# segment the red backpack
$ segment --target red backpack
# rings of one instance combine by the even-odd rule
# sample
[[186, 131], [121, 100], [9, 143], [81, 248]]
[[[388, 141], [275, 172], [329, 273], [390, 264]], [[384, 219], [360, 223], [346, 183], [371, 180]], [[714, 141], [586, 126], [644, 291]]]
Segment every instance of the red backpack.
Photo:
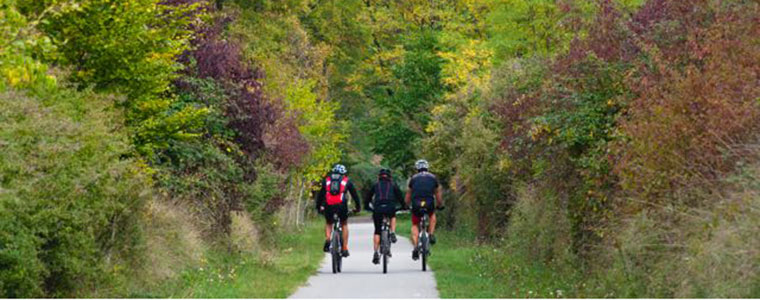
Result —
[[343, 203], [343, 198], [346, 188], [348, 181], [349, 180], [347, 176], [343, 176], [343, 178], [339, 181], [334, 181], [329, 175], [326, 179], [326, 188], [327, 186], [326, 199], [327, 205], [337, 205]]

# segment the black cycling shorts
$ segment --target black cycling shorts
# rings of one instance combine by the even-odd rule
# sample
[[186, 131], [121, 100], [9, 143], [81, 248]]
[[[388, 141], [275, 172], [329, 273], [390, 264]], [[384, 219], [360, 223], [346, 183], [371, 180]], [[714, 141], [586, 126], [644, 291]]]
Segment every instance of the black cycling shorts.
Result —
[[325, 215], [326, 223], [332, 225], [333, 221], [333, 214], [337, 211], [339, 219], [342, 225], [346, 224], [348, 217], [348, 209], [347, 205], [343, 204], [339, 204], [337, 205], [329, 205], [325, 206], [324, 217]]
[[[421, 200], [413, 200], [412, 206], [412, 210], [411, 211], [413, 215], [418, 217], [422, 217], [423, 213], [422, 214]], [[434, 213], [436, 209], [434, 200], [426, 200], [425, 203], [425, 211], [426, 211], [428, 215], [430, 215]]]
[[373, 213], [374, 229], [374, 233], [375, 235], [379, 235], [381, 234], [381, 230], [383, 218], [383, 216], [387, 216], [391, 218], [392, 218], [396, 217], [396, 213], [395, 210], [392, 212], [379, 213], [377, 212]]

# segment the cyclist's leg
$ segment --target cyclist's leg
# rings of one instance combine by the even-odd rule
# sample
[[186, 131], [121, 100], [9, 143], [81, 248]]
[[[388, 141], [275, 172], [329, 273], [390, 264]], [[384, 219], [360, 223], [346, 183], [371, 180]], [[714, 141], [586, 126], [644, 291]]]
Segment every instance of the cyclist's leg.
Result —
[[374, 264], [380, 264], [380, 255], [379, 251], [380, 241], [381, 237], [380, 236], [382, 230], [382, 226], [383, 216], [382, 214], [375, 211], [372, 216], [373, 220], [374, 227], [373, 242], [374, 249], [373, 253], [372, 262]]
[[434, 211], [430, 213], [430, 218], [429, 216], [430, 221], [429, 228], [428, 228], [430, 235], [430, 243], [432, 244], [436, 244], [436, 240], [437, 240], [434, 234], [436, 225], [436, 220], [437, 220], [435, 212]]
[[395, 233], [396, 225], [396, 218], [395, 213], [391, 218], [390, 227], [390, 231], [394, 233]]
[[392, 243], [396, 243], [397, 241], [396, 234], [395, 236], [396, 222], [396, 214], [395, 210], [388, 215], [390, 219], [390, 229], [389, 227], [390, 233], [390, 238]]
[[390, 221], [390, 231], [393, 233], [395, 233], [396, 225], [396, 214], [395, 210], [389, 213]]
[[436, 223], [436, 216], [435, 212], [431, 212], [429, 215], [429, 228], [428, 228], [430, 236], [431, 235], [433, 235], [435, 231]]
[[373, 212], [374, 233], [373, 238], [373, 243], [375, 252], [377, 252], [379, 248], [381, 230], [382, 222], [383, 215], [379, 213], [375, 212], [374, 214]]
[[330, 206], [326, 206], [324, 211], [325, 221], [325, 238], [326, 240], [330, 240], [332, 232], [332, 222], [333, 212]]
[[325, 217], [325, 242], [323, 248], [324, 251], [327, 252], [329, 248], [329, 245], [332, 233], [332, 215], [331, 211], [328, 206], [327, 208], [326, 206], [324, 213]]
[[340, 220], [343, 233], [343, 241], [342, 250], [348, 250], [348, 240], [349, 234], [347, 218], [348, 220], [348, 209], [347, 205], [341, 205], [340, 210], [338, 215]]
[[416, 261], [419, 257], [418, 241], [419, 231], [419, 226], [421, 219], [421, 215], [420, 215], [413, 211], [412, 214], [412, 218], [411, 235], [413, 248], [412, 255], [412, 259]]
[[419, 215], [415, 212], [412, 213], [412, 218], [411, 235], [413, 247], [416, 247], [418, 242], [419, 229], [419, 225], [421, 217], [420, 215]]

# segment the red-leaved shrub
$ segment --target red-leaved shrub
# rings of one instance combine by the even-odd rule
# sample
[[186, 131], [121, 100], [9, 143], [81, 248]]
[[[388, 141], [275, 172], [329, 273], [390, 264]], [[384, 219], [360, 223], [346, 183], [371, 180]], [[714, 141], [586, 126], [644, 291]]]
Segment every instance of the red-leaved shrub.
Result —
[[632, 38], [642, 51], [635, 65], [635, 75], [628, 79], [628, 86], [639, 96], [631, 102], [625, 118], [621, 120], [620, 129], [626, 139], [616, 145], [615, 172], [619, 175], [624, 188], [647, 198], [683, 188], [709, 184], [734, 168], [737, 160], [743, 157], [737, 146], [757, 138], [756, 134], [760, 120], [760, 108], [758, 101], [760, 94], [760, 11], [758, 3], [739, 3], [707, 1], [658, 1], [648, 2], [630, 23], [631, 30], [636, 33]]

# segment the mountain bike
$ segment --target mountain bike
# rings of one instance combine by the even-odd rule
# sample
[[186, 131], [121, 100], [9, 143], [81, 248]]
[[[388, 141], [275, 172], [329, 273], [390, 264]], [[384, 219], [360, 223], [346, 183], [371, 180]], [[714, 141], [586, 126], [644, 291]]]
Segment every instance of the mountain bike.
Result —
[[332, 272], [335, 273], [341, 272], [342, 264], [342, 257], [341, 253], [343, 240], [342, 239], [342, 228], [339, 217], [337, 212], [333, 212], [333, 228], [331, 236], [330, 249], [332, 260]]

